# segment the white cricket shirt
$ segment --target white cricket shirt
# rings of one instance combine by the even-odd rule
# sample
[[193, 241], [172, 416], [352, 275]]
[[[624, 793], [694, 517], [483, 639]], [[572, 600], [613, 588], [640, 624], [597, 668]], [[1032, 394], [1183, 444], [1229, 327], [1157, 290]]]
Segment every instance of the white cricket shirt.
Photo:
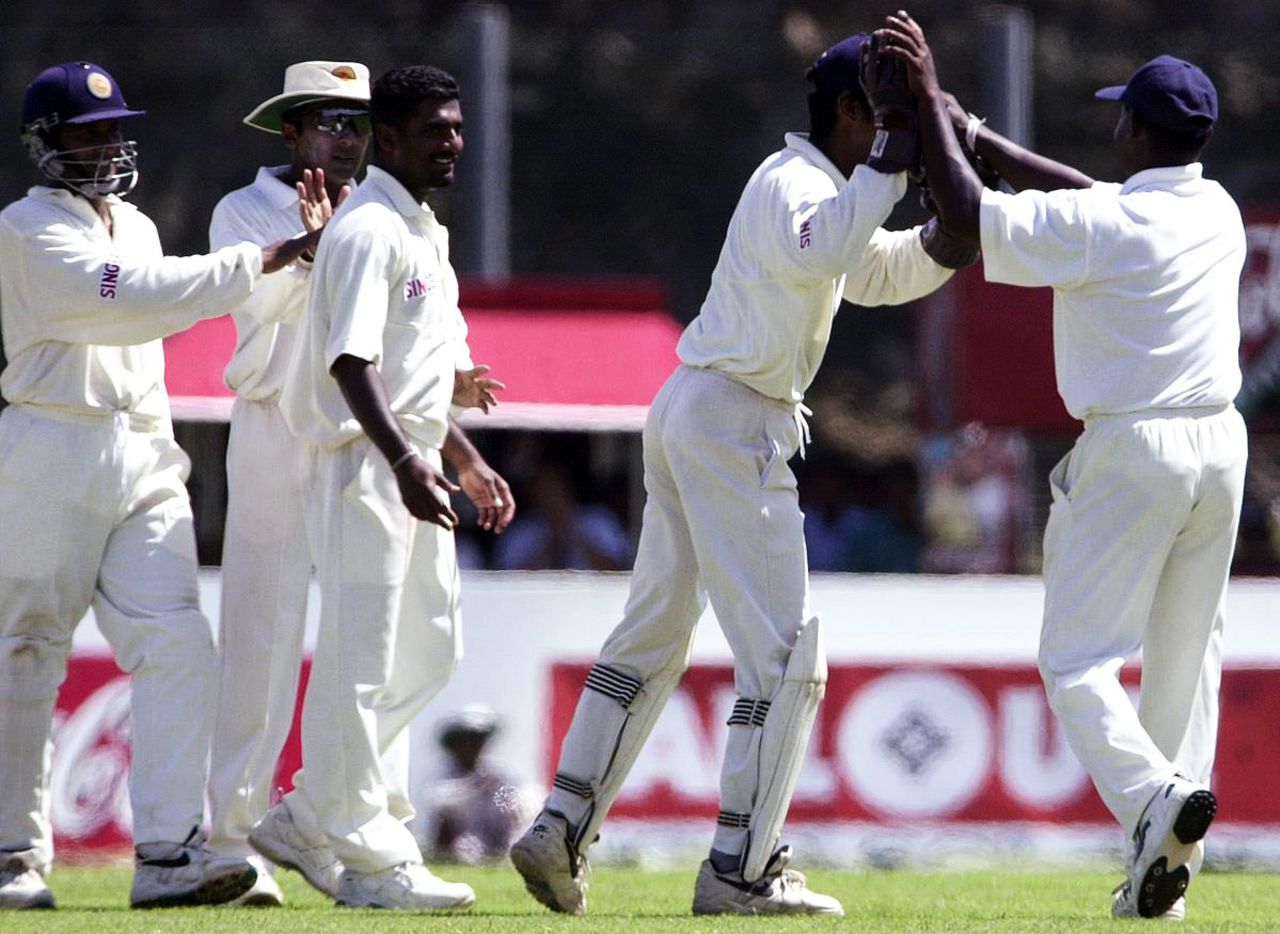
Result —
[[344, 353], [373, 363], [379, 370], [390, 408], [404, 431], [427, 447], [440, 448], [445, 437], [462, 321], [458, 308], [458, 282], [449, 261], [447, 232], [427, 204], [418, 202], [393, 176], [372, 165], [364, 182], [335, 213], [323, 235], [313, 268], [311, 289], [280, 407], [293, 432], [324, 448], [333, 450], [363, 435], [363, 429], [351, 413], [329, 368]]
[[[223, 374], [226, 385], [244, 399], [260, 402], [275, 402], [281, 393], [296, 334], [296, 324], [305, 306], [312, 264], [300, 260], [265, 278], [244, 302], [230, 310], [236, 326], [237, 346]], [[253, 183], [225, 195], [216, 206], [210, 222], [209, 237], [212, 248], [248, 241], [264, 246], [305, 233], [299, 213], [299, 201], [295, 187], [281, 180], [289, 174], [290, 166], [260, 167]]]
[[161, 338], [188, 328], [202, 318], [220, 315], [250, 294], [261, 275], [261, 250], [252, 244], [233, 245], [206, 256], [164, 257], [155, 225], [134, 206], [115, 197], [109, 198], [114, 230], [110, 233], [87, 200], [64, 189], [38, 186], [0, 212], [0, 323], [8, 364], [0, 379], [0, 391], [10, 403], [35, 406], [72, 416], [103, 416], [121, 410], [155, 418], [165, 426], [170, 418]]
[[906, 173], [884, 174], [860, 164], [848, 180], [804, 134], [788, 133], [785, 148], [764, 160], [749, 180], [736, 207], [702, 308], [680, 339], [676, 352], [684, 364], [726, 372], [761, 394], [792, 404], [800, 403], [821, 362], [841, 298], [860, 305], [901, 304], [937, 290], [953, 273], [928, 257], [920, 244], [919, 227], [891, 233], [880, 227], [906, 189]]
[[1223, 405], [1232, 401], [1240, 389], [1238, 291], [1245, 254], [1245, 233], [1237, 204], [1218, 183], [1203, 178], [1201, 163], [1143, 170], [1121, 184], [1099, 183], [1088, 189], [1010, 194], [985, 190], [980, 209], [981, 243], [987, 280], [1022, 286], [1054, 287], [1054, 350], [1058, 389], [1070, 414], [1079, 419], [1151, 409]]

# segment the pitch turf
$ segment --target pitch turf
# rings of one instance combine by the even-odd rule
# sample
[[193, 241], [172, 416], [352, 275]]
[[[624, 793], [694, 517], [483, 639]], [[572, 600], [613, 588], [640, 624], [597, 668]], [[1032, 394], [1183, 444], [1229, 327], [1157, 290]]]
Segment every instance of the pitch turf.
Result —
[[[225, 907], [134, 912], [126, 908], [131, 872], [127, 866], [56, 867], [50, 881], [60, 907], [52, 912], [0, 912], [0, 930], [6, 934], [139, 934], [143, 932], [250, 932], [254, 934], [401, 932], [528, 932], [559, 931], [637, 934], [644, 932], [727, 932], [777, 930], [827, 930], [845, 932], [1121, 932], [1143, 922], [1113, 922], [1109, 917], [1109, 891], [1119, 877], [1103, 872], [856, 872], [814, 871], [808, 874], [814, 888], [841, 897], [849, 916], [843, 919], [692, 918], [688, 913], [695, 871], [665, 872], [600, 867], [594, 874], [588, 917], [553, 916], [526, 895], [515, 872], [509, 868], [437, 867], [443, 877], [469, 881], [477, 891], [477, 906], [463, 914], [415, 913], [336, 909], [289, 872], [279, 876], [289, 904], [284, 909], [234, 909]], [[1193, 885], [1185, 931], [1280, 931], [1280, 875], [1205, 873]]]

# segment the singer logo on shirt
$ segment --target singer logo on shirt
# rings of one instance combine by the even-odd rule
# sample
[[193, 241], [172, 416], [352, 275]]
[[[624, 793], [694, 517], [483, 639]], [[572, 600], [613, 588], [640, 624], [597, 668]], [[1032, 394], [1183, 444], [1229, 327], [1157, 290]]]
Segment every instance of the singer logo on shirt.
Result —
[[407, 280], [404, 287], [404, 298], [406, 302], [423, 298], [436, 287], [436, 277], [433, 273], [424, 277], [412, 277]]
[[806, 219], [801, 225], [799, 231], [799, 248], [804, 249], [810, 246], [812, 240], [811, 219]]
[[100, 277], [99, 288], [99, 297], [103, 299], [116, 300], [121, 270], [117, 259], [113, 257], [104, 264]]

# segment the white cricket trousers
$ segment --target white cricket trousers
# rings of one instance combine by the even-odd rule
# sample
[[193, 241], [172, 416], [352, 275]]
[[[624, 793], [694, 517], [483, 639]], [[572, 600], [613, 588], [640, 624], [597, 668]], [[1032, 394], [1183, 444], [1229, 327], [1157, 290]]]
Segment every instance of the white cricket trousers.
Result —
[[[642, 437], [646, 495], [643, 524], [623, 618], [602, 646], [599, 663], [645, 683], [661, 672], [687, 667], [695, 627], [709, 597], [734, 659], [735, 689], [743, 699], [771, 699], [778, 693], [797, 635], [809, 619], [807, 561], [795, 477], [788, 463], [798, 448], [801, 434], [794, 407], [762, 395], [729, 376], [711, 370], [682, 366], [675, 371], [654, 399]], [[615, 742], [614, 725], [585, 713], [582, 700], [562, 747], [559, 772], [595, 779], [600, 748]], [[750, 814], [758, 782], [755, 757], [735, 743], [731, 728], [721, 775], [721, 809]], [[581, 798], [554, 788], [548, 805], [578, 824], [587, 807]], [[746, 830], [727, 835], [718, 827], [716, 848], [739, 853]]]
[[190, 462], [163, 425], [125, 412], [101, 418], [50, 417], [25, 406], [10, 406], [0, 413], [0, 850], [34, 850], [47, 866], [52, 857], [49, 782], [52, 716], [58, 689], [64, 679], [74, 629], [90, 607], [122, 670], [131, 676], [132, 753], [129, 782], [135, 843], [184, 841], [202, 823], [209, 733], [217, 661], [210, 626], [198, 609], [197, 562], [192, 514], [185, 481]]
[[[1052, 502], [1044, 543], [1045, 610], [1038, 661], [1050, 703], [1073, 749], [1121, 827], [1130, 832], [1153, 793], [1176, 771], [1204, 784], [1209, 781], [1216, 745], [1226, 589], [1240, 515], [1247, 448], [1245, 423], [1233, 406], [1150, 411], [1089, 419], [1074, 448], [1050, 473]], [[1141, 649], [1141, 696], [1136, 710], [1118, 679], [1122, 664]]]
[[[308, 518], [315, 536], [322, 604], [320, 626], [303, 708], [303, 769], [295, 778], [295, 791], [286, 796], [292, 810], [313, 818], [347, 868], [364, 874], [407, 862], [421, 862], [421, 850], [405, 823], [415, 815], [408, 803], [409, 724], [452, 675], [462, 651], [459, 578], [452, 532], [414, 519], [403, 505], [396, 479], [382, 455], [363, 437], [335, 451], [315, 450], [314, 483]], [[438, 449], [418, 452], [438, 469], [442, 463]]]
[[270, 806], [277, 763], [292, 725], [298, 689], [312, 561], [305, 525], [307, 445], [291, 433], [276, 403], [237, 399], [232, 410], [227, 457], [228, 499], [222, 559], [219, 696], [214, 723], [210, 770], [211, 850], [225, 856], [245, 858], [253, 853], [246, 836]]

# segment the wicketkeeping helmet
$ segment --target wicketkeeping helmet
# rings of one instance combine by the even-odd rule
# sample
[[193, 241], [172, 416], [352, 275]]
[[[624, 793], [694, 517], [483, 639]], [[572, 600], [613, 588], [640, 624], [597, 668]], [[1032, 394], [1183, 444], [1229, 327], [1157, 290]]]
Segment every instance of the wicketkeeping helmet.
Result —
[[127, 195], [137, 182], [137, 148], [135, 142], [122, 140], [108, 147], [95, 146], [87, 149], [57, 149], [56, 127], [143, 115], [144, 111], [130, 109], [126, 104], [119, 86], [102, 67], [82, 61], [56, 65], [41, 72], [27, 88], [23, 98], [21, 136], [31, 158], [45, 176], [86, 196]]

